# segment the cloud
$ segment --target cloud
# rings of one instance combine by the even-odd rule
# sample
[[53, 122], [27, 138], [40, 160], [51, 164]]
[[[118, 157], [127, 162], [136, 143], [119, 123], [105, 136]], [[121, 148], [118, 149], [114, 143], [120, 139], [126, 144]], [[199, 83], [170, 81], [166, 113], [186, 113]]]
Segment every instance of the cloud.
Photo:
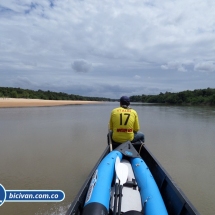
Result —
[[161, 69], [166, 70], [176, 70], [180, 72], [186, 72], [187, 70], [185, 67], [187, 66], [182, 63], [178, 62], [169, 62], [165, 65], [161, 65]]
[[134, 78], [137, 79], [141, 79], [141, 76], [137, 75], [135, 75]]
[[[160, 92], [167, 90], [175, 91], [207, 87], [214, 87], [215, 78], [214, 61], [214, 49], [215, 39], [214, 35], [215, 17], [215, 2], [211, 0], [207, 1], [197, 0], [183, 0], [179, 1], [163, 0], [162, 4], [158, 1], [129, 0], [125, 2], [110, 0], [97, 1], [93, 0], [84, 1], [78, 0], [33, 0], [12, 1], [0, 0], [0, 30], [1, 34], [0, 47], [0, 86], [17, 86], [37, 88], [44, 88], [51, 90], [63, 90], [72, 94], [71, 90], [84, 95], [110, 95], [118, 97], [122, 89], [129, 93], [138, 93], [142, 94]], [[138, 90], [124, 87], [125, 83], [130, 86], [135, 86]], [[29, 80], [29, 82], [20, 81], [21, 76]], [[114, 90], [118, 86], [117, 96]]]
[[17, 76], [19, 77], [16, 77], [16, 79], [12, 79], [13, 83], [13, 84], [14, 87], [18, 87], [26, 89], [30, 88], [28, 89], [37, 89], [38, 85], [35, 81], [32, 80], [27, 77], [22, 76], [24, 77]]
[[195, 65], [194, 69], [195, 71], [208, 72], [215, 72], [215, 62], [211, 61], [207, 61], [209, 62], [200, 62]]
[[92, 63], [88, 63], [87, 61], [83, 60], [75, 60], [72, 64], [72, 69], [77, 72], [81, 73], [85, 73], [91, 71], [92, 69]]

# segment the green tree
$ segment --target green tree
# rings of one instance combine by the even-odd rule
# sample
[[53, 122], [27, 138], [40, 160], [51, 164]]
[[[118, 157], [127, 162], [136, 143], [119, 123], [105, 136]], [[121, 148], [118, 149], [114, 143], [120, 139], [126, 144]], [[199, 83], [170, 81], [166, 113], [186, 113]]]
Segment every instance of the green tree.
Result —
[[10, 97], [15, 98], [19, 97], [18, 96], [17, 92], [14, 90], [10, 92]]

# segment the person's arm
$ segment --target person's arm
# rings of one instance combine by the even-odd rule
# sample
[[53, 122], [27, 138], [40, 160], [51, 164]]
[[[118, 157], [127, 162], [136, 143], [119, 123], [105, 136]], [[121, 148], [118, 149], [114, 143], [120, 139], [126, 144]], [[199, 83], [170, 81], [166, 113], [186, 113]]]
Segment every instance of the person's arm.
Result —
[[134, 132], [136, 132], [140, 130], [139, 119], [138, 120], [138, 115], [136, 112], [135, 116], [136, 114], [135, 118], [134, 127]]
[[111, 112], [109, 123], [109, 130], [113, 130], [112, 117], [111, 118], [112, 114]]

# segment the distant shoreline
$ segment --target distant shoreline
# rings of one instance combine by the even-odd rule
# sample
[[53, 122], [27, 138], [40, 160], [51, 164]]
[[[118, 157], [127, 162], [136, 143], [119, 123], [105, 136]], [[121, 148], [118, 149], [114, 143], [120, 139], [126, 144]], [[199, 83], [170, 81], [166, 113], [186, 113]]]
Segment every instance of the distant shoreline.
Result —
[[94, 101], [88, 101], [70, 100], [51, 100], [33, 99], [25, 99], [7, 98], [0, 98], [0, 108], [20, 107], [37, 107], [54, 106], [73, 105], [77, 105], [82, 104], [80, 105], [89, 104], [99, 104], [104, 102]]

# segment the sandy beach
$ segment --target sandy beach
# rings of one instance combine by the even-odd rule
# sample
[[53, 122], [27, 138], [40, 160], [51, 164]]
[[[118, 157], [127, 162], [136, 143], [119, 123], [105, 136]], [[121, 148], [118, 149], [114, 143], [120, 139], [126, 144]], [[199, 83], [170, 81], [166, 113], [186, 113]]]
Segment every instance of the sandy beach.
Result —
[[75, 101], [69, 100], [50, 100], [32, 99], [24, 99], [6, 98], [0, 98], [0, 108], [15, 107], [37, 107], [52, 106], [69, 105], [89, 104], [94, 104], [98, 103], [98, 104], [102, 102], [92, 101], [79, 101], [73, 100]]

